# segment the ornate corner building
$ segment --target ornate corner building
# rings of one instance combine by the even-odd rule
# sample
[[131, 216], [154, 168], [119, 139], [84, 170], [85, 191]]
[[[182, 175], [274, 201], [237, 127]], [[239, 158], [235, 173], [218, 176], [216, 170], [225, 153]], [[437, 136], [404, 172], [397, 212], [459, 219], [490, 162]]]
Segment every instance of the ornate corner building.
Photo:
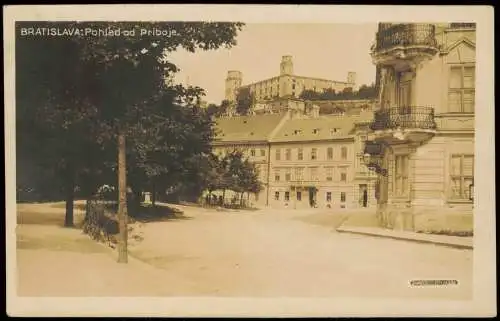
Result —
[[475, 70], [475, 23], [455, 23], [433, 24], [418, 23], [404, 24], [380, 23], [371, 54], [377, 69], [377, 86], [379, 90], [379, 104], [369, 128], [364, 153], [364, 161], [370, 169], [377, 173], [377, 213], [382, 227], [417, 231], [473, 230], [474, 156]]

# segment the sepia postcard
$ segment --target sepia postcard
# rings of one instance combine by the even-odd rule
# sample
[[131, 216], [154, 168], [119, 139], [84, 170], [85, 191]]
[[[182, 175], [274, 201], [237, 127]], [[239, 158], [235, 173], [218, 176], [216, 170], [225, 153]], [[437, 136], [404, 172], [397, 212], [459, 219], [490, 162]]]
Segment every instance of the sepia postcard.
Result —
[[83, 5], [5, 6], [4, 17], [7, 314], [18, 316], [329, 317], [431, 316], [436, 317], [496, 317], [496, 253], [494, 161], [494, 84], [493, 7], [478, 6], [207, 5], [148, 5]]

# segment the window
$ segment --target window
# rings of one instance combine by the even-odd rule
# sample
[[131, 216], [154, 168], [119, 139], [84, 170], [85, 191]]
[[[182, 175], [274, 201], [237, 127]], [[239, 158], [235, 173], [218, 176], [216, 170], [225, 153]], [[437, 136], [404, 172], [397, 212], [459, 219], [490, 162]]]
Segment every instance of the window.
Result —
[[311, 160], [315, 160], [317, 157], [317, 150], [316, 148], [312, 148], [311, 153]]
[[291, 170], [289, 169], [287, 169], [285, 175], [285, 181], [290, 181], [291, 179]]
[[298, 153], [297, 157], [298, 155], [298, 160], [303, 160], [303, 149], [301, 148], [298, 149]]
[[328, 181], [332, 181], [333, 179], [333, 168], [326, 168], [326, 180]]
[[287, 160], [291, 160], [291, 149], [286, 149], [285, 154], [286, 161]]
[[344, 171], [344, 173], [341, 173], [341, 180], [342, 182], [346, 182], [347, 180], [347, 175]]
[[333, 158], [333, 149], [334, 148], [331, 147], [327, 148], [327, 158], [328, 160], [332, 160]]
[[275, 181], [278, 182], [280, 181], [280, 173], [281, 172], [277, 171], [275, 173]]
[[251, 149], [251, 156], [255, 156], [256, 154], [256, 153], [255, 149]]
[[279, 194], [280, 194], [277, 190], [275, 193], [275, 200], [279, 200]]
[[345, 146], [341, 148], [341, 158], [344, 160], [348, 159], [347, 158], [347, 146], [346, 148]]
[[408, 196], [408, 175], [409, 155], [395, 155], [395, 159], [394, 192], [395, 196], [397, 197]]
[[310, 168], [310, 179], [314, 181], [314, 180], [318, 180], [318, 171], [316, 167], [312, 167], [314, 168]]
[[475, 66], [463, 66], [453, 66], [450, 68], [448, 98], [448, 112], [469, 113], [474, 113], [475, 95]]
[[303, 170], [305, 169], [301, 168], [295, 168], [295, 178], [298, 182], [299, 181], [303, 180]]
[[285, 201], [289, 201], [290, 199], [290, 192], [286, 191], [285, 194]]
[[345, 192], [341, 192], [340, 199], [340, 201], [343, 202], [341, 203], [346, 202], [346, 194]]
[[453, 199], [469, 200], [471, 195], [470, 194], [470, 185], [472, 184], [474, 176], [474, 155], [451, 155], [450, 179], [451, 193], [450, 197]]
[[296, 192], [296, 197], [297, 201], [301, 201], [301, 192], [299, 191]]
[[326, 202], [331, 202], [332, 197], [332, 193], [330, 192], [326, 192]]
[[263, 157], [267, 154], [266, 153], [265, 149], [261, 149], [260, 152], [260, 156]]
[[275, 159], [278, 160], [280, 160], [281, 159], [280, 154], [280, 149], [276, 149]]
[[314, 130], [313, 128], [313, 134], [315, 134], [319, 133], [319, 129], [315, 128]]

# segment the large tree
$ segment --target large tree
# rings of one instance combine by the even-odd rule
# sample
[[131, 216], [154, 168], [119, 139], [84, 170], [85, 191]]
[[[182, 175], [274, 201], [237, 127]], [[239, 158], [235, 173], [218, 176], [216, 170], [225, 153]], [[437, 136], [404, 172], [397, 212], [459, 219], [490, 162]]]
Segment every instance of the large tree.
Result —
[[244, 87], [239, 89], [236, 97], [236, 112], [240, 115], [247, 115], [250, 111], [252, 107], [255, 102], [255, 97], [248, 87]]
[[[24, 37], [16, 39], [16, 61], [18, 73], [16, 85], [18, 142], [17, 146], [18, 158], [53, 168], [55, 177], [63, 177], [61, 184], [66, 195], [66, 225], [72, 225], [72, 212], [75, 188], [81, 173], [93, 173], [104, 164], [113, 169], [117, 169], [116, 152], [110, 154], [110, 147], [125, 147], [125, 137], [135, 137], [141, 125], [155, 123], [159, 131], [166, 130], [158, 122], [164, 124], [170, 115], [162, 115], [155, 106], [159, 101], [165, 110], [177, 106], [190, 106], [201, 91], [194, 95], [181, 86], [176, 86], [167, 81], [179, 68], [168, 61], [168, 53], [181, 48], [191, 52], [216, 49], [220, 47], [230, 47], [236, 44], [235, 36], [242, 27], [241, 23], [194, 22], [156, 23], [143, 22], [83, 23], [58, 23], [39, 23], [40, 27], [52, 27], [103, 30], [107, 28], [126, 30], [154, 29], [169, 30], [169, 36], [148, 35], [111, 37], [92, 37], [85, 35], [46, 38], [38, 37]], [[126, 146], [129, 154], [142, 154], [137, 149], [146, 148], [148, 161], [143, 171], [137, 169], [137, 177], [158, 177], [164, 173], [153, 165], [154, 144], [135, 145], [133, 138]], [[181, 117], [173, 126], [182, 124], [186, 117]], [[182, 130], [178, 129], [173, 131], [182, 137]], [[175, 149], [167, 151], [162, 153], [176, 153]], [[128, 167], [141, 163], [133, 161]], [[18, 23], [17, 28], [24, 27], [23, 23]], [[171, 142], [179, 137], [169, 137]], [[121, 152], [119, 159], [125, 160]]]

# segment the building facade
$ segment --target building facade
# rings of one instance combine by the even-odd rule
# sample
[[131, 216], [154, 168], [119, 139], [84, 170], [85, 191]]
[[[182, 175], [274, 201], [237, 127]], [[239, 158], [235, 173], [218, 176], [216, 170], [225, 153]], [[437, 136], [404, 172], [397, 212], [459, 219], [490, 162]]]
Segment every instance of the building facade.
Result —
[[290, 108], [274, 114], [261, 114], [222, 118], [217, 121], [218, 137], [214, 144], [214, 150], [219, 153], [229, 152], [235, 149], [242, 150], [249, 159], [256, 164], [264, 188], [259, 195], [252, 196], [251, 202], [259, 207], [267, 206], [275, 208], [307, 208], [311, 207], [328, 208], [376, 207], [375, 188], [375, 173], [371, 172], [360, 159], [364, 146], [358, 133], [363, 133], [363, 124], [368, 124], [373, 116], [373, 112], [369, 110], [352, 115], [341, 114], [337, 115], [320, 116], [318, 106], [308, 106], [303, 102], [294, 100]]
[[229, 101], [235, 102], [238, 91], [243, 88], [248, 88], [250, 92], [255, 97], [256, 103], [275, 100], [282, 98], [298, 98], [302, 91], [307, 90], [312, 90], [320, 93], [327, 89], [333, 89], [337, 92], [344, 90], [346, 88], [354, 88], [356, 85], [356, 72], [349, 72], [345, 81], [338, 81], [319, 78], [300, 76], [294, 74], [292, 56], [287, 55], [282, 57], [280, 65], [280, 72], [277, 76], [246, 85], [243, 85], [243, 75], [241, 71], [232, 70], [228, 72], [225, 84], [225, 99]]
[[[267, 204], [268, 200], [269, 181], [270, 151], [270, 145], [269, 140], [276, 130], [280, 128], [287, 119], [287, 112], [273, 114], [225, 117], [216, 119], [216, 137], [213, 143], [213, 152], [218, 155], [222, 155], [237, 150], [243, 152], [244, 156], [254, 163], [259, 173], [259, 178], [263, 188], [259, 194], [251, 196], [251, 202], [256, 205], [263, 206]], [[231, 198], [233, 193], [228, 190], [226, 197]]]
[[475, 24], [397, 24], [383, 23], [379, 26], [372, 52], [373, 61], [377, 68], [377, 82], [379, 86], [380, 109], [376, 111], [365, 144], [365, 163], [377, 173], [377, 212], [382, 227], [418, 231], [473, 231], [474, 146], [475, 44]]

